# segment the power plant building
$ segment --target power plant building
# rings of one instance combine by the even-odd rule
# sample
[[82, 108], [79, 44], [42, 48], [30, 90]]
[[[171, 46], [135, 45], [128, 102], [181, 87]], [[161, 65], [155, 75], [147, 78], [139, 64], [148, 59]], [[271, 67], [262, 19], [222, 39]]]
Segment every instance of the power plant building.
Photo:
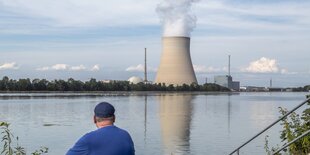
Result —
[[228, 57], [228, 75], [223, 75], [215, 76], [214, 79], [214, 83], [219, 85], [230, 89], [236, 91], [240, 91], [240, 82], [238, 81], [233, 81], [233, 79], [230, 73], [230, 54]]
[[215, 76], [214, 79], [214, 83], [224, 87], [226, 87], [233, 90], [238, 91], [240, 90], [240, 82], [238, 81], [233, 81], [232, 76], [226, 75], [222, 75], [218, 76]]
[[193, 67], [190, 54], [190, 38], [188, 37], [163, 37], [162, 40], [162, 52], [160, 65], [157, 74], [155, 81], [155, 83], [164, 83], [168, 85], [172, 84], [175, 85], [179, 85], [197, 83], [197, 81]]
[[133, 84], [137, 84], [145, 81], [141, 78], [136, 76], [132, 76], [134, 77], [131, 77], [128, 79], [129, 83]]

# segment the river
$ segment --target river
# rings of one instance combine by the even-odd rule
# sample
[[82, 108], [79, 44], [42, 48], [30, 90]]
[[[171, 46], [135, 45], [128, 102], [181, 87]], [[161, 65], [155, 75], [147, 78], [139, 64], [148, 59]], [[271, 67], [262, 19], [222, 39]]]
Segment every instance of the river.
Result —
[[[13, 133], [19, 136], [19, 143], [26, 148], [28, 153], [42, 146], [49, 147], [49, 155], [58, 155], [65, 154], [68, 149], [84, 134], [96, 129], [92, 121], [94, 107], [98, 102], [107, 101], [114, 105], [116, 109], [116, 126], [126, 129], [131, 135], [135, 144], [136, 154], [139, 155], [206, 155], [206, 154], [215, 155], [229, 154], [233, 150], [279, 117], [278, 107], [283, 107], [290, 109], [305, 100], [307, 93], [278, 92], [242, 93], [172, 93], [150, 92], [134, 92], [130, 93], [123, 92], [107, 93], [86, 94], [68, 93], [57, 94], [49, 93], [0, 94], [0, 121], [5, 121], [9, 122]], [[270, 145], [282, 144], [279, 138], [281, 126], [277, 125], [267, 132], [241, 150], [241, 154], [266, 154], [264, 150], [265, 136], [269, 135]]]

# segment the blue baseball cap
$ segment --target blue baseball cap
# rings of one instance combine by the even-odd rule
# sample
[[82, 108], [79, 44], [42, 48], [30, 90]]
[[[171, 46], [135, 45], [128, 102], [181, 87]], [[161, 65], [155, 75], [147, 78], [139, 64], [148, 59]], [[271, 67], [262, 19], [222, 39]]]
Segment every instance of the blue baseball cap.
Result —
[[102, 118], [106, 118], [114, 116], [115, 109], [114, 108], [110, 103], [106, 102], [102, 102], [98, 104], [97, 104], [94, 110], [95, 116]]

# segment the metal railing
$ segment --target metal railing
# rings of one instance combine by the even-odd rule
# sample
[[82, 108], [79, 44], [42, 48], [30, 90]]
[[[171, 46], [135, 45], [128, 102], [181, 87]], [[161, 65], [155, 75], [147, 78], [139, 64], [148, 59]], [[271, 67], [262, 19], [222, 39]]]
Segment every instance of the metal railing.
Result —
[[293, 140], [288, 143], [283, 145], [281, 148], [272, 153], [272, 155], [274, 155], [278, 153], [284, 149], [292, 144], [298, 140], [309, 134], [310, 134], [310, 130], [307, 131]]
[[284, 119], [289, 115], [294, 112], [294, 111], [298, 109], [302, 106], [308, 102], [310, 102], [310, 98], [308, 98], [308, 99], [304, 101], [300, 104], [298, 105], [290, 111], [288, 112], [277, 120], [268, 126], [257, 134], [244, 143], [229, 154], [230, 155], [231, 155], [235, 153], [237, 153], [237, 155], [239, 155], [239, 153], [240, 149], [246, 145], [259, 136], [273, 126], [279, 122]]

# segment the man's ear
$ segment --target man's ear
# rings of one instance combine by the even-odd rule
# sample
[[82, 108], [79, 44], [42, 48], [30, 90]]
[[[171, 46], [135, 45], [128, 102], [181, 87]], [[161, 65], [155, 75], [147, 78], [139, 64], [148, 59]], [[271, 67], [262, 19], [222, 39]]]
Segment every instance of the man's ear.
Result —
[[115, 114], [113, 117], [113, 120], [112, 120], [114, 124], [115, 120]]
[[93, 116], [93, 120], [95, 124], [97, 123], [96, 118], [96, 116]]

